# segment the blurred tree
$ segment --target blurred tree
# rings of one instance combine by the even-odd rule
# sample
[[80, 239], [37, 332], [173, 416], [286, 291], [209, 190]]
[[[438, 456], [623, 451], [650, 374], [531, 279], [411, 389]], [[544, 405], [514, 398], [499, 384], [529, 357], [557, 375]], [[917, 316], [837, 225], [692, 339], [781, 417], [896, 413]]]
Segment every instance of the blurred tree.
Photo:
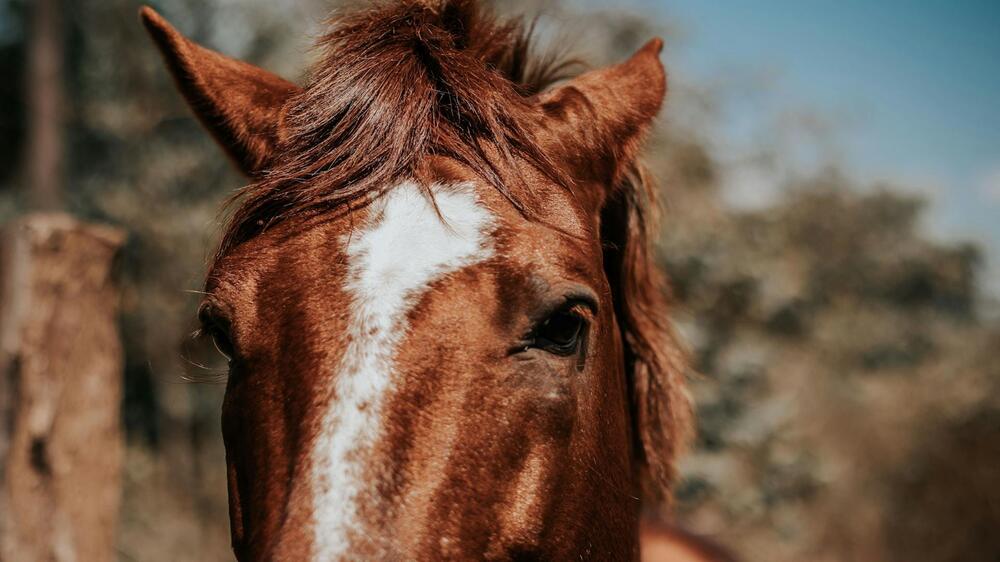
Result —
[[59, 206], [63, 169], [63, 104], [64, 94], [63, 61], [64, 32], [62, 18], [63, 9], [59, 0], [34, 0], [31, 12], [31, 31], [28, 42], [28, 86], [27, 101], [29, 121], [28, 126], [28, 184], [33, 202], [37, 207], [50, 208]]
[[5, 108], [0, 114], [0, 190], [10, 187], [15, 174], [21, 171], [20, 163], [23, 153], [27, 113], [25, 108], [26, 88], [24, 79], [25, 59], [25, 11], [23, 2], [12, 0], [0, 0], [0, 79], [0, 107]]
[[[1000, 327], [980, 314], [985, 299], [979, 290], [980, 253], [972, 244], [931, 241], [920, 228], [925, 202], [887, 186], [860, 187], [835, 169], [789, 184], [778, 203], [756, 211], [732, 210], [704, 186], [706, 164], [699, 154], [672, 148], [650, 162], [670, 182], [666, 188], [669, 209], [660, 252], [674, 283], [675, 316], [691, 343], [699, 372], [692, 387], [699, 407], [697, 448], [685, 462], [686, 480], [680, 491], [682, 517], [695, 527], [721, 537], [750, 560], [884, 560], [952, 560], [956, 549], [902, 549], [899, 545], [931, 531], [926, 540], [983, 547], [962, 559], [993, 561], [1000, 552], [977, 529], [996, 520], [986, 509], [960, 517], [956, 487], [941, 475], [961, 465], [978, 478], [973, 486], [986, 507], [1000, 499], [985, 483], [996, 473], [982, 455], [968, 452], [955, 464], [913, 472], [906, 469], [935, 442], [922, 439], [928, 427], [955, 425], [954, 419], [996, 407], [998, 370], [983, 358], [995, 348]], [[952, 509], [946, 515], [914, 505], [929, 498]], [[682, 131], [663, 130], [665, 147], [682, 147], [686, 142], [670, 140]], [[910, 474], [915, 481], [901, 489], [901, 474]], [[897, 490], [921, 490], [917, 496]]]

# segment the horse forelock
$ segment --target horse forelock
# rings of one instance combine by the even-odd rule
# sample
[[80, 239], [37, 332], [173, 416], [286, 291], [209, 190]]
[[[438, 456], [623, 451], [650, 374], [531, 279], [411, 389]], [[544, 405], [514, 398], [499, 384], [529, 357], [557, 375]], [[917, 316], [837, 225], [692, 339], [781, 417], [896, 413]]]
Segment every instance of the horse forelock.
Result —
[[573, 180], [540, 147], [531, 126], [535, 116], [530, 97], [559, 79], [566, 78], [575, 63], [552, 55], [534, 55], [532, 36], [535, 24], [519, 19], [500, 21], [472, 0], [408, 0], [335, 16], [317, 45], [322, 55], [301, 92], [289, 100], [282, 113], [280, 156], [256, 181], [239, 192], [232, 202], [236, 207], [220, 246], [219, 256], [273, 224], [294, 216], [365, 203], [410, 178], [419, 177], [418, 168], [427, 155], [447, 156], [461, 162], [523, 211], [522, 197], [512, 187], [524, 184], [517, 167], [528, 164], [561, 185], [569, 186]]

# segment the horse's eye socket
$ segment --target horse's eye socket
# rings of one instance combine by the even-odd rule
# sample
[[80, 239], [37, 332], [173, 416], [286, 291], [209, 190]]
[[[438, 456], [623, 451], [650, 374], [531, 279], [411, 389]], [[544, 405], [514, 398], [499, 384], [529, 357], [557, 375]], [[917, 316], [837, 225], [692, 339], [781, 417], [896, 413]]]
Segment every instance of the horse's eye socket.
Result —
[[553, 314], [540, 325], [535, 334], [535, 346], [550, 352], [561, 355], [568, 355], [574, 353], [579, 346], [586, 322], [580, 314], [572, 310], [563, 310]]

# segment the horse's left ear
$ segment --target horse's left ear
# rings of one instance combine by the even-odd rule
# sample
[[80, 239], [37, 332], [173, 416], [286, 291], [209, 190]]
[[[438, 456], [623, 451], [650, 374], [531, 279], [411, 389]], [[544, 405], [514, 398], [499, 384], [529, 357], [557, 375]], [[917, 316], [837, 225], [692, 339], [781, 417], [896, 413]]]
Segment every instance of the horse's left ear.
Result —
[[542, 143], [548, 153], [568, 165], [578, 180], [614, 185], [633, 158], [644, 133], [661, 108], [666, 91], [666, 75], [659, 58], [663, 43], [659, 38], [650, 41], [624, 63], [588, 72], [551, 91], [541, 95], [538, 103], [544, 115], [541, 136]]
[[205, 48], [186, 38], [150, 7], [143, 7], [140, 11], [141, 21], [157, 45], [179, 89], [198, 118], [233, 159], [243, 172], [252, 176], [266, 169], [282, 137], [282, 123], [283, 109], [288, 99], [299, 91], [299, 87], [265, 70]]

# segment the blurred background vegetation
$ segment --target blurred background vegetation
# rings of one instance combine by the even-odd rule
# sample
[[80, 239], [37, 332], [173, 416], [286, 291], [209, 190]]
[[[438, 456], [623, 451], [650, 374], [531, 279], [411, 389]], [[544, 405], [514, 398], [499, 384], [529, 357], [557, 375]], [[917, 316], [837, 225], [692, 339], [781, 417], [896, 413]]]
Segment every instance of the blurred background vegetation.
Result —
[[[897, 561], [1000, 560], [1000, 324], [993, 299], [987, 294], [983, 251], [976, 243], [937, 239], [927, 234], [928, 203], [902, 185], [860, 183], [835, 164], [777, 179], [768, 188], [778, 195], [752, 209], [731, 204], [726, 196], [715, 136], [720, 135], [717, 86], [673, 76], [671, 99], [646, 151], [646, 161], [661, 185], [666, 209], [658, 255], [673, 281], [674, 320], [688, 341], [698, 374], [691, 383], [698, 407], [698, 440], [685, 461], [673, 518], [729, 546], [745, 560], [889, 560]], [[206, 263], [220, 230], [222, 201], [244, 182], [191, 117], [136, 20], [136, 0], [0, 0], [0, 221], [38, 205], [59, 206], [82, 218], [123, 226], [130, 234], [121, 263], [124, 287], [122, 329], [126, 352], [124, 420], [128, 442], [119, 548], [121, 560], [229, 560], [224, 464], [218, 418], [224, 380], [223, 366], [189, 337]], [[332, 5], [325, 0], [158, 0], [154, 6], [196, 41], [298, 80], [312, 58], [307, 47]], [[499, 12], [545, 13], [540, 32], [551, 44], [566, 46], [596, 66], [622, 58], [653, 34], [683, 37], [683, 31], [645, 15], [577, 7], [553, 1], [496, 1]], [[55, 6], [49, 38], [62, 48], [54, 74], [37, 73], [38, 6]], [[37, 118], [40, 94], [61, 91], [55, 122]], [[59, 135], [54, 149], [37, 143], [38, 127], [54, 126]], [[32, 169], [39, 157], [58, 173], [47, 179]], [[38, 182], [54, 182], [50, 195], [39, 195]], [[768, 157], [780, 162], [784, 154], [776, 148]]]

